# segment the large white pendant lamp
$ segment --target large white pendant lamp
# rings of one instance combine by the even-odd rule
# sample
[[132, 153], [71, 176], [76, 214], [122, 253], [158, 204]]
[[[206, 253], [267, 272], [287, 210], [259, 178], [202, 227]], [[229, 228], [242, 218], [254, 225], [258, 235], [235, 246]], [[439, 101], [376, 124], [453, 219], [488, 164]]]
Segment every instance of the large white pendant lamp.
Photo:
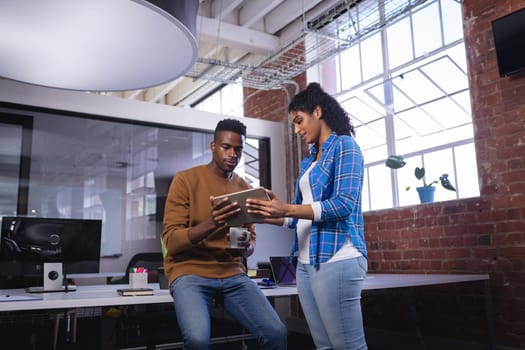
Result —
[[199, 0], [164, 0], [158, 1], [160, 7], [153, 5], [154, 1], [134, 0], [0, 0], [0, 77], [43, 86], [65, 89], [89, 91], [116, 91], [140, 89], [154, 86], [174, 80], [188, 71], [196, 60], [198, 51], [195, 35], [195, 24]]

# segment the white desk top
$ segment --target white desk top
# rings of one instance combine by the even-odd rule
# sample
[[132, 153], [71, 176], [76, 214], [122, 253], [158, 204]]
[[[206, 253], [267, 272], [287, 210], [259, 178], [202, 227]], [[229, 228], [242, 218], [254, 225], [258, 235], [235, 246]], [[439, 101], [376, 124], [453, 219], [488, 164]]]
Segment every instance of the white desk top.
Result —
[[[128, 285], [96, 285], [78, 286], [76, 291], [66, 293], [58, 292], [35, 294], [28, 294], [22, 289], [0, 290], [0, 295], [36, 295], [41, 296], [42, 300], [32, 300], [0, 302], [0, 312], [7, 311], [38, 310], [107, 306], [167, 303], [173, 302], [168, 290], [160, 290], [157, 284], [150, 284], [149, 287], [154, 289], [154, 295], [148, 296], [119, 296], [116, 291], [119, 288], [126, 288]], [[418, 286], [488, 280], [490, 275], [482, 274], [445, 274], [369, 274], [365, 280], [363, 290], [410, 287]], [[267, 297], [277, 297], [297, 295], [297, 288], [288, 286], [262, 290]]]
[[[373, 273], [367, 275], [363, 285], [363, 291], [370, 290], [397, 288], [412, 287], [464, 282], [490, 280], [489, 274], [387, 274]], [[285, 286], [272, 289], [263, 289], [263, 293], [267, 296], [275, 296], [273, 297], [283, 296], [296, 295], [297, 291], [296, 287]]]
[[122, 296], [118, 295], [116, 290], [120, 288], [127, 288], [129, 285], [93, 285], [77, 286], [76, 291], [68, 292], [26, 293], [24, 289], [0, 290], [0, 294], [4, 295], [8, 294], [14, 296], [21, 294], [26, 295], [37, 295], [43, 298], [40, 300], [0, 302], [0, 311], [40, 310], [46, 309], [91, 307], [104, 306], [131, 305], [160, 303], [173, 302], [168, 290], [160, 290], [157, 284], [150, 284], [149, 287], [154, 289], [154, 295], [148, 296]]
[[383, 274], [377, 273], [375, 274], [368, 274], [363, 286], [363, 290], [368, 290], [396, 288], [423, 286], [442, 284], [489, 280], [489, 274]]

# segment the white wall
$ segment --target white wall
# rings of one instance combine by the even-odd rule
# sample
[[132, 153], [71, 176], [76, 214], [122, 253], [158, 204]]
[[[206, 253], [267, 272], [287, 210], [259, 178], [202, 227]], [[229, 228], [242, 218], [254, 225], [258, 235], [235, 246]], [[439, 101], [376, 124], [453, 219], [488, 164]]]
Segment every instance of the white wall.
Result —
[[[113, 118], [157, 123], [209, 131], [213, 131], [217, 122], [226, 116], [190, 109], [125, 99], [89, 93], [47, 88], [6, 80], [0, 80], [0, 102], [4, 102], [71, 112], [76, 112]], [[284, 123], [280, 123], [249, 118], [241, 118], [242, 121], [247, 127], [249, 137], [270, 137], [271, 159], [271, 176], [272, 190], [282, 198], [286, 198], [285, 169], [285, 153]], [[288, 255], [293, 239], [291, 230], [268, 225], [257, 225], [257, 248], [255, 253], [248, 261], [249, 267], [255, 267], [258, 261], [267, 261], [269, 255]], [[101, 271], [113, 271], [115, 267], [102, 261]]]

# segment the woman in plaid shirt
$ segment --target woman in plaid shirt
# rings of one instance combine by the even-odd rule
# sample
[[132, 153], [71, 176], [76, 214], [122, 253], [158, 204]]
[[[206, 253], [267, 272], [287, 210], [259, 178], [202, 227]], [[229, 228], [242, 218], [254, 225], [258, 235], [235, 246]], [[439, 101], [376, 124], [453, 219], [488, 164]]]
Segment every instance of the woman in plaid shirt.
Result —
[[297, 286], [302, 307], [317, 349], [366, 349], [360, 301], [362, 285], [367, 271], [367, 253], [364, 235], [361, 199], [364, 165], [362, 153], [354, 138], [354, 129], [346, 112], [334, 98], [326, 93], [318, 83], [310, 83], [307, 88], [296, 95], [289, 105], [289, 116], [294, 126], [294, 131], [301, 136], [303, 141], [310, 145], [310, 154], [302, 162], [296, 186], [296, 197], [292, 204], [282, 202], [272, 191], [267, 190], [272, 201], [247, 200], [250, 210], [267, 216], [262, 222], [287, 226], [296, 230], [296, 238], [292, 253], [298, 255], [297, 274]]

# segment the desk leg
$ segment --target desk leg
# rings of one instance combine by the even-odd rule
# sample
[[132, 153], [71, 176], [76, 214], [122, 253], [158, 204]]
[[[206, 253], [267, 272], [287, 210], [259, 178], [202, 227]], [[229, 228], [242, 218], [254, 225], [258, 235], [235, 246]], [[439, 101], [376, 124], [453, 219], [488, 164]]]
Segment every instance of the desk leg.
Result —
[[60, 315], [58, 312], [55, 316], [54, 334], [53, 337], [53, 350], [56, 350], [57, 348], [58, 336], [60, 325]]
[[485, 309], [489, 339], [490, 349], [495, 350], [496, 348], [495, 332], [492, 305], [491, 291], [490, 284], [490, 279], [484, 280]]
[[[77, 322], [76, 309], [66, 310], [63, 315], [64, 321], [64, 341], [67, 343], [76, 343], [77, 333]], [[53, 350], [57, 349], [59, 339], [60, 327], [60, 322], [61, 314], [57, 312], [55, 319], [54, 331], [53, 338]]]
[[72, 342], [75, 343], [76, 343], [77, 339], [77, 316], [75, 311], [73, 312], [72, 325]]

